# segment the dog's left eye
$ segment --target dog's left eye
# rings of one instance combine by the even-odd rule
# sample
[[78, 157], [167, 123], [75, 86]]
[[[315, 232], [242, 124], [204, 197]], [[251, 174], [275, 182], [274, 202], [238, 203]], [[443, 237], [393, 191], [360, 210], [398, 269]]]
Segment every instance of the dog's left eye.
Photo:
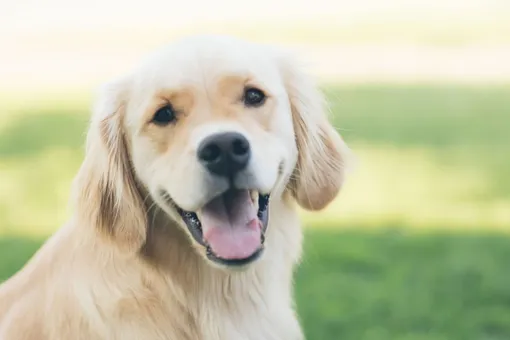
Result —
[[167, 125], [175, 120], [176, 118], [175, 112], [173, 108], [170, 104], [168, 104], [158, 110], [157, 110], [152, 119], [152, 122], [158, 125]]
[[262, 90], [255, 88], [246, 88], [244, 92], [243, 101], [244, 99], [244, 104], [249, 107], [256, 107], [261, 106], [264, 102], [266, 98], [266, 96]]

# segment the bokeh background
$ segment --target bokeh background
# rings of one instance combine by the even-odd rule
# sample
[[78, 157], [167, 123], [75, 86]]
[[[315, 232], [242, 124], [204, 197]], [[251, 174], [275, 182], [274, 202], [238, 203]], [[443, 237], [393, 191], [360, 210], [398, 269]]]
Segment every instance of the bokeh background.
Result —
[[298, 310], [308, 339], [400, 340], [417, 339], [501, 340], [510, 338], [510, 196], [510, 2], [506, 0], [333, 0], [183, 1], [146, 0], [142, 2], [102, 1], [25, 0], [1, 3], [0, 28], [0, 282], [20, 268], [47, 237], [69, 217], [68, 199], [71, 181], [82, 160], [86, 126], [93, 93], [100, 84], [125, 71], [147, 52], [173, 39], [196, 33], [224, 33], [285, 46], [309, 63], [310, 71], [320, 79], [332, 107], [334, 122], [358, 159], [342, 194], [326, 211], [316, 214], [303, 213], [306, 235], [304, 260], [297, 274], [296, 293]]

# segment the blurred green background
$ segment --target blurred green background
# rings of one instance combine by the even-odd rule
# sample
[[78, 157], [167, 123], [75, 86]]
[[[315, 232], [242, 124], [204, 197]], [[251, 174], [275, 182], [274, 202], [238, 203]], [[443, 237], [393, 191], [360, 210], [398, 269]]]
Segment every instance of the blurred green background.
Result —
[[302, 213], [306, 228], [305, 255], [297, 274], [296, 287], [297, 306], [308, 339], [400, 340], [429, 339], [489, 340], [510, 339], [510, 272], [507, 265], [510, 254], [510, 27], [510, 4], [506, 1], [394, 1], [382, 2], [366, 0], [358, 3], [322, 1], [301, 3], [282, 1], [271, 15], [264, 12], [264, 5], [248, 14], [229, 0], [216, 5], [231, 9], [212, 19], [184, 7], [167, 22], [161, 22], [161, 12], [147, 14], [143, 8], [129, 7], [125, 13], [115, 12], [115, 1], [103, 8], [93, 2], [79, 11], [54, 0], [44, 5], [31, 3], [29, 8], [14, 4], [2, 21], [7, 44], [0, 61], [0, 280], [11, 276], [70, 214], [67, 203], [71, 181], [82, 160], [86, 125], [94, 89], [113, 74], [121, 73], [142, 54], [173, 38], [197, 32], [232, 33], [242, 37], [282, 44], [309, 58], [312, 70], [321, 80], [333, 113], [333, 121], [357, 158], [342, 194], [322, 213]]

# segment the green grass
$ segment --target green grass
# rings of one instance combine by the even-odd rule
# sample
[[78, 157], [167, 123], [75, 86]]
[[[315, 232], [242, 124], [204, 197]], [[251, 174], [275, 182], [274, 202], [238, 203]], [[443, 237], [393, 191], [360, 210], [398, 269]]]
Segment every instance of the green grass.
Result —
[[510, 227], [510, 176], [510, 156], [510, 136], [508, 129], [510, 122], [510, 86], [481, 87], [444, 85], [440, 86], [411, 85], [393, 86], [362, 85], [347, 87], [328, 87], [334, 123], [350, 145], [357, 157], [355, 169], [350, 176], [342, 196], [322, 214], [306, 215], [311, 221], [323, 223], [325, 219], [348, 224], [354, 222], [372, 225], [387, 225], [393, 223], [424, 227], [497, 228], [503, 229]]
[[[357, 158], [357, 166], [350, 176], [341, 196], [321, 214], [302, 213], [306, 224], [305, 256], [296, 278], [296, 294], [299, 313], [309, 339], [372, 339], [491, 340], [510, 339], [510, 273], [506, 270], [510, 254], [510, 146], [510, 86], [400, 85], [373, 85], [329, 86], [327, 92], [332, 106], [334, 123], [351, 147]], [[0, 281], [12, 275], [69, 215], [67, 204], [70, 183], [83, 157], [82, 148], [87, 118], [88, 101], [46, 102], [33, 98], [27, 104], [13, 99], [3, 107], [0, 124]]]
[[396, 231], [374, 233], [313, 230], [307, 234], [307, 256], [297, 276], [297, 293], [300, 315], [310, 339], [371, 339], [375, 340], [418, 339], [478, 340], [485, 339], [509, 339], [510, 333], [510, 274], [505, 271], [510, 250], [510, 238], [484, 234], [468, 235], [445, 234], [411, 235]]

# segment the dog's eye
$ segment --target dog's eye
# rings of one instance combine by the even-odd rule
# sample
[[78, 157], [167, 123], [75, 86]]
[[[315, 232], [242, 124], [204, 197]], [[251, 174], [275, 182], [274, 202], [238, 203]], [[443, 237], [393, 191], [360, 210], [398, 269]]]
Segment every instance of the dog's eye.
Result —
[[244, 100], [244, 104], [249, 107], [256, 107], [261, 106], [264, 102], [266, 98], [266, 96], [263, 91], [260, 90], [256, 88], [249, 88], [245, 89], [243, 100]]
[[170, 104], [168, 104], [158, 110], [157, 110], [152, 119], [152, 122], [158, 125], [167, 125], [175, 120], [176, 118], [175, 112], [173, 108]]

